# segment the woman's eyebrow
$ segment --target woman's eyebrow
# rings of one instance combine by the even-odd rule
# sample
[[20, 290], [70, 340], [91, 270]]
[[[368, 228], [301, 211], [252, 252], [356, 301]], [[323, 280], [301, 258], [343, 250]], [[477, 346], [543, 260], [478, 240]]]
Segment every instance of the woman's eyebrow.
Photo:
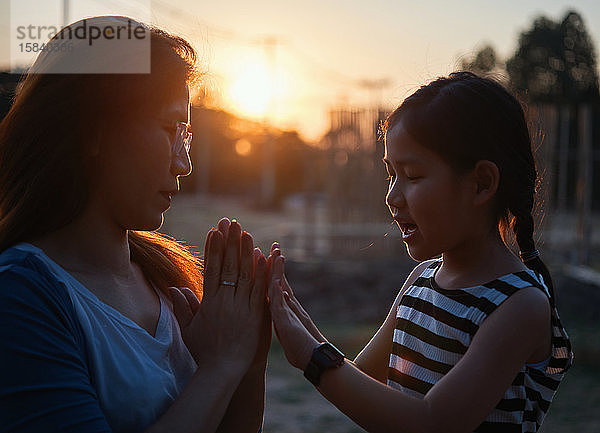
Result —
[[[413, 158], [405, 158], [403, 159], [396, 159], [395, 158], [394, 163], [399, 166], [415, 164], [414, 165], [420, 164], [420, 160]], [[382, 158], [382, 161], [387, 164], [390, 165], [392, 164], [386, 157]]]

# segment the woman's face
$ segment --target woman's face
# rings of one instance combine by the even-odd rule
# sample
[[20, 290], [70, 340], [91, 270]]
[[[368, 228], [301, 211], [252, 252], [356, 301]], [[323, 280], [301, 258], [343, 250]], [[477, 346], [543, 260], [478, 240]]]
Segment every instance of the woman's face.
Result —
[[175, 126], [178, 121], [189, 123], [190, 118], [188, 89], [186, 85], [171, 101], [152, 111], [151, 115], [140, 116], [117, 131], [108, 131], [108, 141], [101, 144], [99, 173], [94, 196], [101, 209], [117, 224], [124, 229], [145, 230], [155, 230], [163, 224], [163, 212], [170, 207], [171, 196], [179, 190], [179, 177], [188, 175], [191, 171], [191, 162], [185, 149], [179, 156], [172, 154], [172, 146], [175, 134]]

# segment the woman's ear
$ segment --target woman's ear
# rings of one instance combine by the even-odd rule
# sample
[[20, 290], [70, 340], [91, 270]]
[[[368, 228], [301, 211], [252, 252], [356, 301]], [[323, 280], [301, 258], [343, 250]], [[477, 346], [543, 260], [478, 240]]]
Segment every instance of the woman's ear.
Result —
[[494, 162], [487, 160], [479, 160], [476, 164], [472, 172], [472, 177], [475, 183], [474, 205], [482, 205], [490, 201], [495, 195], [498, 189], [500, 177], [499, 169]]

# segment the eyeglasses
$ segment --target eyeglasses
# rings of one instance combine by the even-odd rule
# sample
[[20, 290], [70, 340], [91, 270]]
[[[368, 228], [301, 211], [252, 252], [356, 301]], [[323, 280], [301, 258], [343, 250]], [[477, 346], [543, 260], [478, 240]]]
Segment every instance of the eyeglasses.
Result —
[[178, 121], [176, 124], [175, 138], [172, 144], [172, 151], [174, 156], [181, 156], [182, 150], [185, 148], [186, 153], [189, 154], [191, 146], [192, 137], [192, 133], [190, 131], [191, 126], [189, 123]]

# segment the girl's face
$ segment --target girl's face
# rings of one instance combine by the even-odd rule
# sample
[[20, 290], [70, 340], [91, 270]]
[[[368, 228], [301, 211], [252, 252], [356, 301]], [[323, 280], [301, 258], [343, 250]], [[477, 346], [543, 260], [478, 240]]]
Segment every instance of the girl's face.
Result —
[[176, 121], [189, 122], [189, 95], [187, 85], [178, 95], [155, 111], [156, 115], [146, 115], [110, 134], [109, 142], [104, 144], [100, 153], [100, 171], [97, 184], [96, 193], [106, 212], [119, 226], [126, 229], [151, 230], [159, 228], [163, 221], [163, 214], [170, 206], [171, 197], [179, 190], [179, 177], [188, 175], [191, 171], [191, 162], [185, 149], [179, 156], [172, 154], [172, 146], [174, 138]]
[[387, 131], [385, 138], [385, 151], [384, 160], [389, 176], [389, 186], [386, 198], [386, 203], [400, 229], [409, 254], [415, 260], [422, 261], [461, 247], [469, 235], [469, 227], [473, 223], [471, 209], [472, 186], [467, 177], [457, 174], [439, 155], [418, 143], [409, 135], [400, 121]]

